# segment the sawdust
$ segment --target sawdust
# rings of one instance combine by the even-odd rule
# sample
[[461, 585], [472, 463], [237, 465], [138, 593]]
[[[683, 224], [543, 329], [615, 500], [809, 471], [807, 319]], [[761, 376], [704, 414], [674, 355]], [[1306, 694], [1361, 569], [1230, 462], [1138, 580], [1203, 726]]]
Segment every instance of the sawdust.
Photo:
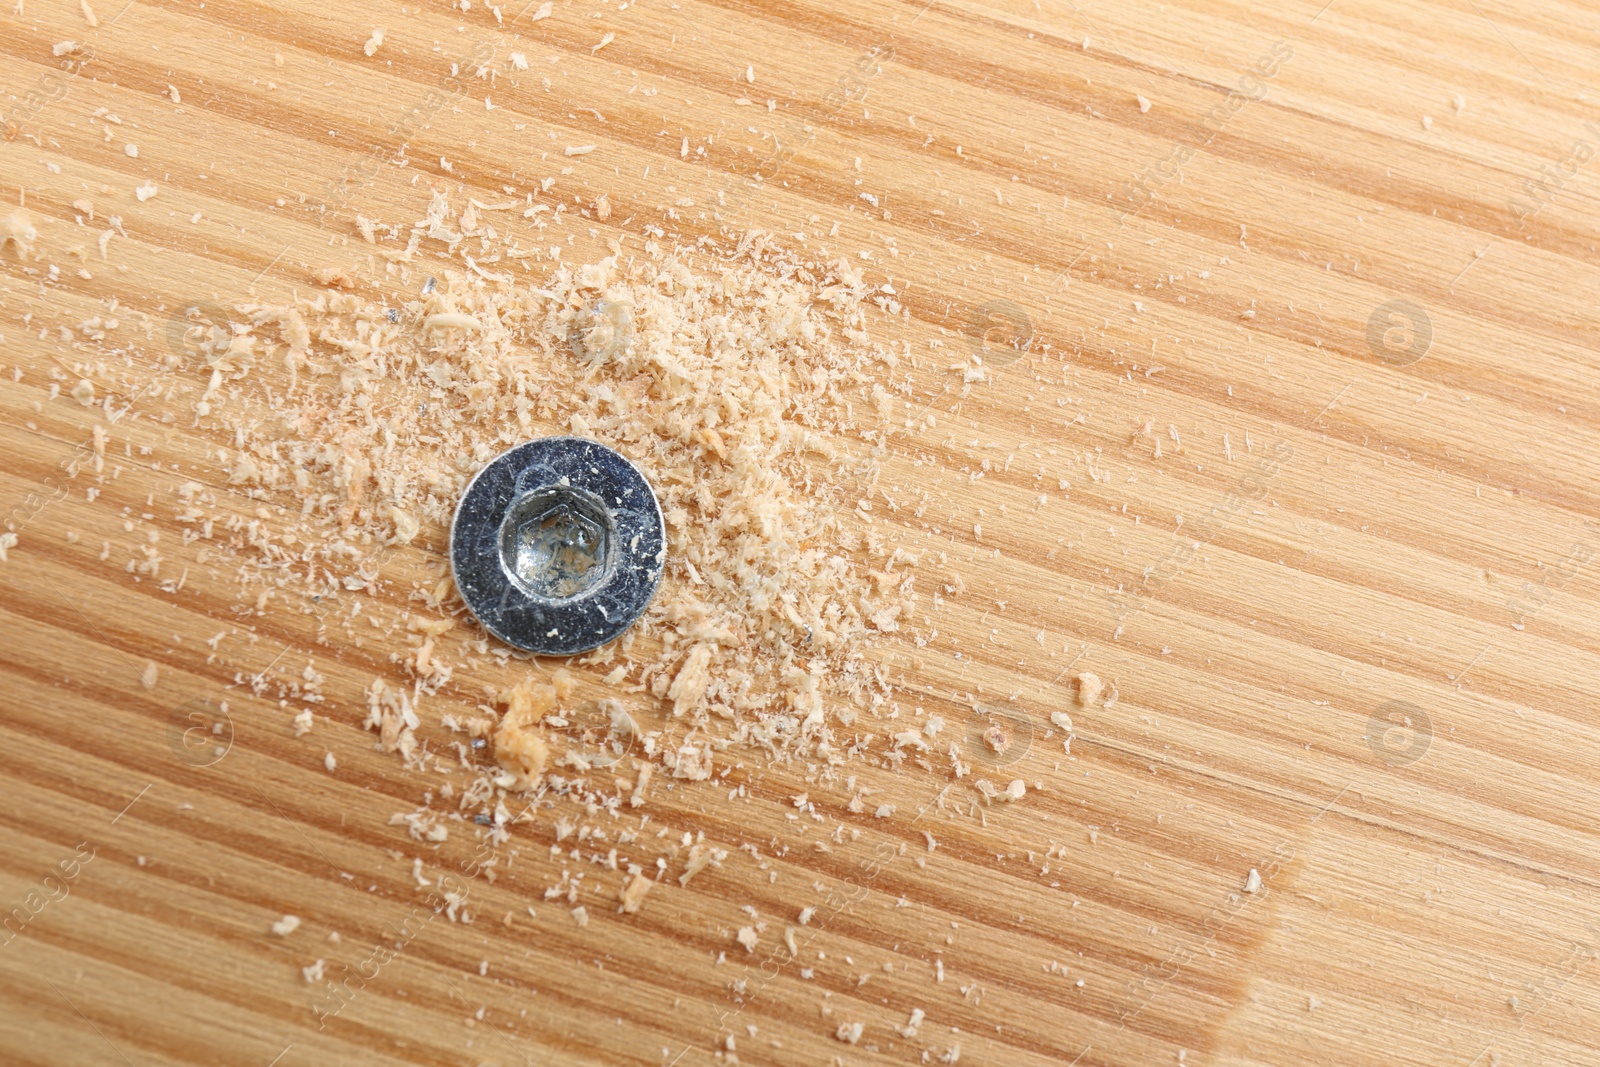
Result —
[[[916, 557], [839, 518], [867, 491], [860, 481], [888, 407], [878, 387], [897, 357], [865, 332], [870, 289], [851, 263], [801, 263], [752, 239], [719, 254], [657, 246], [524, 280], [498, 271], [519, 265], [531, 276], [529, 252], [497, 236], [488, 214], [520, 205], [468, 203], [458, 211], [437, 193], [425, 217], [408, 228], [362, 220], [361, 232], [393, 262], [408, 263], [425, 242], [444, 242], [471, 270], [428, 279], [405, 297], [383, 298], [349, 268], [314, 268], [319, 290], [291, 302], [244, 304], [231, 328], [195, 320], [185, 339], [208, 375], [194, 417], [229, 433], [228, 484], [255, 499], [274, 502], [231, 541], [248, 596], [297, 595], [320, 606], [385, 588], [384, 559], [408, 546], [442, 561], [458, 495], [474, 473], [505, 448], [535, 437], [568, 432], [605, 442], [641, 466], [657, 492], [667, 524], [668, 560], [660, 592], [646, 615], [623, 637], [579, 662], [607, 666], [606, 684], [623, 701], [609, 733], [613, 751], [638, 749], [676, 777], [699, 781], [718, 774], [728, 746], [840, 762], [846, 750], [835, 735], [886, 702], [887, 684], [866, 650], [913, 617]], [[423, 698], [448, 687], [462, 654], [488, 646], [441, 571], [440, 579], [413, 593], [436, 621], [458, 617], [467, 625], [452, 637], [412, 634], [411, 693], [380, 680], [368, 698], [382, 746], [411, 758]], [[509, 708], [493, 743], [502, 788], [534, 789], [561, 755], [552, 751], [541, 720], [560, 717], [567, 695], [526, 681], [506, 688], [497, 701]], [[206, 513], [212, 494], [197, 487], [185, 503], [184, 522], [219, 525], [231, 520]]]

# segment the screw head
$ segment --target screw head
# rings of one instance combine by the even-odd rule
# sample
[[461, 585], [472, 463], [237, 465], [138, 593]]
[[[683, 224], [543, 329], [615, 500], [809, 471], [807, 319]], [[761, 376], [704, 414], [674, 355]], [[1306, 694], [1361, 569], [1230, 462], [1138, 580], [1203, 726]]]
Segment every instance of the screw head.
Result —
[[458, 505], [451, 529], [450, 560], [454, 582], [472, 613], [495, 636], [515, 647], [544, 655], [571, 655], [593, 649], [622, 634], [645, 610], [659, 586], [665, 559], [665, 525], [659, 505], [646, 477], [626, 458], [595, 441], [560, 435], [520, 444], [496, 457], [470, 481]]

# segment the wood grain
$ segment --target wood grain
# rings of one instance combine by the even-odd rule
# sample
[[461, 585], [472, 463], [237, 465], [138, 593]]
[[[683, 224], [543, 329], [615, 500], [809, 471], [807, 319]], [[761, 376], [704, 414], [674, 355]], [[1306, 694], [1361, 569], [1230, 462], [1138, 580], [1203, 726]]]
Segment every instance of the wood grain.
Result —
[[[1600, 15], [1582, 3], [1469, 1], [753, 3], [739, 0], [452, 7], [170, 0], [98, 7], [29, 0], [0, 16], [0, 182], [38, 223], [37, 260], [0, 246], [0, 505], [18, 542], [1, 568], [0, 906], [15, 916], [0, 947], [0, 1058], [15, 1064], [852, 1064], [950, 1062], [989, 1064], [1590, 1064], [1600, 1061], [1599, 723], [1591, 700], [1600, 657], [1596, 324]], [[410, 223], [436, 188], [489, 201], [548, 179], [569, 210], [560, 260], [576, 264], [658, 231], [688, 241], [756, 227], [805, 255], [849, 258], [894, 288], [909, 315], [881, 317], [878, 336], [909, 344], [917, 421], [895, 437], [870, 492], [875, 533], [944, 552], [967, 586], [924, 621], [939, 636], [883, 651], [902, 696], [968, 729], [971, 703], [1012, 708], [1022, 756], [990, 771], [1031, 783], [1023, 803], [981, 806], [967, 785], [915, 766], [852, 768], [893, 815], [848, 812], [849, 791], [748, 755], [720, 787], [663, 789], [581, 852], [602, 854], [648, 813], [637, 853], [674, 857], [639, 915], [617, 914], [618, 873], [553, 852], [555, 811], [522, 828], [512, 866], [469, 883], [470, 924], [429, 917], [321, 1026], [302, 967], [350, 974], [423, 903], [412, 860], [434, 879], [472, 860], [470, 826], [428, 845], [388, 822], [438, 788], [373, 748], [361, 693], [397, 646], [320, 643], [313, 613], [241, 603], [231, 578], [201, 561], [170, 517], [174, 480], [221, 481], [218, 432], [193, 426], [166, 326], [183, 307], [305, 292], [317, 267], [348, 268], [375, 292], [414, 284], [368, 259], [354, 216]], [[77, 354], [57, 328], [122, 314], [133, 370], [109, 360], [101, 384], [122, 408], [101, 474], [80, 460], [105, 412], [70, 400]], [[1033, 339], [1022, 357], [990, 340], [991, 380], [966, 388], [945, 368], [977, 347], [968, 324], [1016, 311]], [[440, 530], [387, 560], [374, 612], [400, 618], [413, 580], [440, 573]], [[1070, 705], [1068, 667], [1114, 684], [1111, 706], [1079, 711], [1070, 758], [1047, 716]], [[327, 678], [314, 734], [296, 740], [281, 702], [308, 663]], [[173, 731], [228, 699], [227, 755], [205, 766]], [[683, 833], [730, 850], [728, 861], [680, 887]], [[566, 869], [583, 874], [587, 927], [543, 893]], [[164, 537], [160, 576], [125, 569], [153, 529]], [[484, 677], [459, 676], [434, 711], [481, 701]], [[799, 958], [763, 967], [786, 925], [799, 929]], [[823, 821], [797, 813], [790, 798], [808, 789]], [[765, 922], [756, 954], [733, 937]], [[575, 213], [606, 194], [608, 220]], [[1384, 721], [1403, 701], [1411, 729]]]

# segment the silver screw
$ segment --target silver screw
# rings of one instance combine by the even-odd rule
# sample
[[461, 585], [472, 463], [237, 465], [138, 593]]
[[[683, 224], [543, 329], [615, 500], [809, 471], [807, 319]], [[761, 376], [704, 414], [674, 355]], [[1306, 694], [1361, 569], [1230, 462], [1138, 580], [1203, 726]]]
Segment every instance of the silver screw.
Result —
[[660, 507], [645, 476], [622, 455], [592, 440], [564, 435], [527, 442], [497, 456], [472, 479], [459, 502], [451, 530], [450, 557], [454, 581], [472, 613], [491, 633], [515, 647], [546, 655], [570, 655], [592, 649], [622, 634], [644, 612], [659, 586], [665, 559], [665, 529]]

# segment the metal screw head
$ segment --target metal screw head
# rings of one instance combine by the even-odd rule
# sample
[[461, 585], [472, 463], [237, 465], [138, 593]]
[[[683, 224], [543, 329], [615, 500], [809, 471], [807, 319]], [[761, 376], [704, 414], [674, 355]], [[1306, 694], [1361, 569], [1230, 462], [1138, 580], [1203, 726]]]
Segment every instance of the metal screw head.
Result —
[[472, 613], [495, 636], [516, 647], [543, 655], [570, 655], [590, 650], [620, 635], [644, 612], [659, 586], [665, 559], [665, 526], [659, 505], [644, 475], [622, 455], [592, 440], [561, 435], [528, 442], [502, 453], [481, 470], [468, 485], [458, 505], [451, 530], [450, 559], [455, 584]]

